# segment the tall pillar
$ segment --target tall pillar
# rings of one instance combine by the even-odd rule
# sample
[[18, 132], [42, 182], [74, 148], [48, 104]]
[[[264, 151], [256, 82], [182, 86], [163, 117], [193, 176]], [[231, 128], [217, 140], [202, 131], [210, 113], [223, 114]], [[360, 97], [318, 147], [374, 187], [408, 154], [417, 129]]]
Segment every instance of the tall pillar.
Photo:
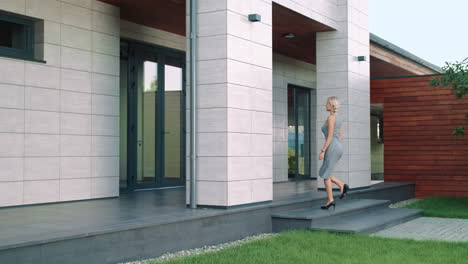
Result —
[[[355, 188], [369, 186], [371, 178], [370, 169], [370, 84], [369, 59], [368, 4], [366, 0], [359, 1], [351, 0], [338, 0], [338, 30], [326, 32], [317, 33], [317, 101], [318, 106], [317, 131], [318, 153], [323, 146], [324, 137], [320, 129], [327, 118], [325, 107], [327, 96], [338, 96], [341, 100], [342, 105], [339, 112], [346, 120], [343, 125], [344, 136], [343, 141], [344, 153], [341, 160], [335, 169], [334, 175], [349, 184], [351, 188]], [[358, 61], [357, 56], [365, 56], [366, 61]], [[319, 178], [319, 189], [324, 187], [323, 181]]]
[[[197, 62], [198, 72], [197, 139], [198, 150], [197, 157], [197, 205], [226, 207], [272, 200], [272, 43], [272, 0], [199, 0], [198, 5], [198, 58]], [[261, 22], [249, 22], [248, 15], [255, 13], [261, 15]], [[187, 187], [191, 176], [187, 172]], [[189, 201], [189, 188], [187, 188], [187, 204]]]

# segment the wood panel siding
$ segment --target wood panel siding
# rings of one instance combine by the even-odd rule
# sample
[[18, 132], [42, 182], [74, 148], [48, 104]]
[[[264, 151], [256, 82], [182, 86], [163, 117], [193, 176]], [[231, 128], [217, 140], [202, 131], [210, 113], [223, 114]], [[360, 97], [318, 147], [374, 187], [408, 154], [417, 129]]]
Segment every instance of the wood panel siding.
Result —
[[454, 128], [460, 125], [468, 125], [468, 121], [465, 116], [468, 111], [468, 98], [457, 100], [450, 88], [431, 87], [427, 84], [433, 76], [420, 76], [414, 77], [379, 79], [371, 80], [371, 103], [383, 103], [384, 123], [384, 173], [385, 181], [416, 182], [415, 196], [419, 198], [430, 196], [459, 196], [468, 197], [468, 135], [464, 137], [456, 137], [451, 135]]

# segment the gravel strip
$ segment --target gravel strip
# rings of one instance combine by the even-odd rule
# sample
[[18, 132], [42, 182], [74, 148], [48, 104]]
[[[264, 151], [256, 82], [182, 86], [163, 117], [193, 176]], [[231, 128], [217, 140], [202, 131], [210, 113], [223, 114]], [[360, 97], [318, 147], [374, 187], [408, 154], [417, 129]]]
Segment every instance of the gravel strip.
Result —
[[416, 202], [421, 199], [417, 199], [413, 198], [414, 199], [410, 199], [402, 201], [392, 204], [389, 205], [389, 208], [402, 208], [408, 205], [412, 204]]
[[221, 244], [212, 246], [206, 246], [199, 248], [187, 250], [183, 250], [178, 252], [172, 253], [167, 253], [157, 258], [132, 262], [128, 262], [123, 264], [147, 264], [151, 262], [160, 263], [170, 260], [191, 256], [193, 256], [210, 252], [214, 252], [218, 251], [235, 246], [237, 246], [249, 242], [263, 239], [272, 237], [277, 234], [266, 233], [263, 234], [247, 237], [243, 239], [231, 242]]

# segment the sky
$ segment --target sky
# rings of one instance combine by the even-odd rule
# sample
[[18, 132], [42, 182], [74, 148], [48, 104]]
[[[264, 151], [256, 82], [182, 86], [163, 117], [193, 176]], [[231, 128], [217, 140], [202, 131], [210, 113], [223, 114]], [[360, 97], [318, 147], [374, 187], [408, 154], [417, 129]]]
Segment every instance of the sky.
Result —
[[369, 0], [369, 22], [370, 32], [431, 63], [441, 67], [447, 62], [461, 61], [468, 57], [468, 0]]

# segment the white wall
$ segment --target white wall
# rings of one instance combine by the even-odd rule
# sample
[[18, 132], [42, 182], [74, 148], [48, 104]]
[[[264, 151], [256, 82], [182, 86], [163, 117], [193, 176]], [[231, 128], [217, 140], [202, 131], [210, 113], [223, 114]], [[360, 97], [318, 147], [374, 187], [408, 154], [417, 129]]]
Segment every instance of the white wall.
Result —
[[311, 171], [313, 177], [316, 171], [317, 161], [315, 150], [315, 141], [316, 103], [316, 72], [315, 65], [311, 64], [278, 54], [274, 53], [273, 56], [273, 176], [274, 182], [288, 181], [288, 94], [287, 92], [288, 84], [291, 84], [311, 89], [311, 150]]
[[119, 34], [120, 28], [118, 8], [93, 0], [0, 0], [0, 9], [44, 20], [43, 43], [37, 43], [38, 53], [48, 63], [40, 63], [4, 58], [0, 58], [0, 123], [0, 206], [8, 206], [118, 196], [119, 136], [118, 132], [119, 102]]
[[[345, 118], [343, 125], [343, 155], [333, 174], [348, 184], [352, 188], [365, 187], [370, 185], [370, 85], [368, 11], [367, 0], [339, 0], [337, 22], [339, 27], [337, 31], [321, 32], [317, 33], [317, 86], [318, 110], [324, 109], [327, 97], [336, 95], [342, 100], [339, 114]], [[327, 112], [318, 111], [318, 116], [316, 126], [319, 130], [327, 118]], [[323, 135], [317, 135], [317, 153], [324, 144]], [[368, 61], [358, 61], [357, 56], [365, 56]], [[318, 181], [319, 188], [324, 187], [323, 181]]]
[[[185, 49], [186, 42], [184, 37], [120, 20], [119, 8], [93, 0], [2, 0], [0, 9], [44, 20], [44, 42], [36, 45], [41, 49], [38, 54], [46, 60], [46, 64], [4, 58], [0, 58], [0, 118], [0, 187], [0, 206], [4, 206], [118, 196], [119, 140], [118, 130], [119, 107], [119, 36], [127, 37], [181, 50]], [[208, 205], [233, 205], [272, 200], [272, 167], [276, 181], [282, 181], [287, 174], [287, 141], [283, 123], [287, 114], [286, 83], [290, 82], [302, 86], [314, 87], [315, 80], [306, 73], [314, 70], [311, 66], [301, 65], [275, 55], [275, 68], [272, 64], [272, 0], [251, 0], [244, 2], [229, 0], [218, 1], [202, 0], [199, 7], [199, 106], [199, 167], [199, 202]], [[346, 94], [344, 108], [348, 117], [344, 159], [343, 180], [355, 179], [352, 187], [368, 186], [369, 168], [368, 62], [357, 63], [352, 59], [358, 55], [368, 55], [367, 0], [273, 0], [278, 3], [338, 30], [317, 35], [317, 89], [319, 101], [342, 90]], [[246, 18], [249, 13], [260, 13], [264, 21], [252, 24]], [[322, 106], [317, 104], [318, 128], [323, 123]], [[251, 171], [253, 160], [256, 170]]]
[[[272, 200], [272, 52], [272, 0], [217, 0], [200, 0], [198, 11], [198, 92], [198, 127], [197, 131], [198, 143], [198, 159], [197, 198], [198, 204], [216, 206], [232, 206]], [[252, 13], [262, 14], [262, 21], [254, 23], [249, 21], [247, 15]]]

